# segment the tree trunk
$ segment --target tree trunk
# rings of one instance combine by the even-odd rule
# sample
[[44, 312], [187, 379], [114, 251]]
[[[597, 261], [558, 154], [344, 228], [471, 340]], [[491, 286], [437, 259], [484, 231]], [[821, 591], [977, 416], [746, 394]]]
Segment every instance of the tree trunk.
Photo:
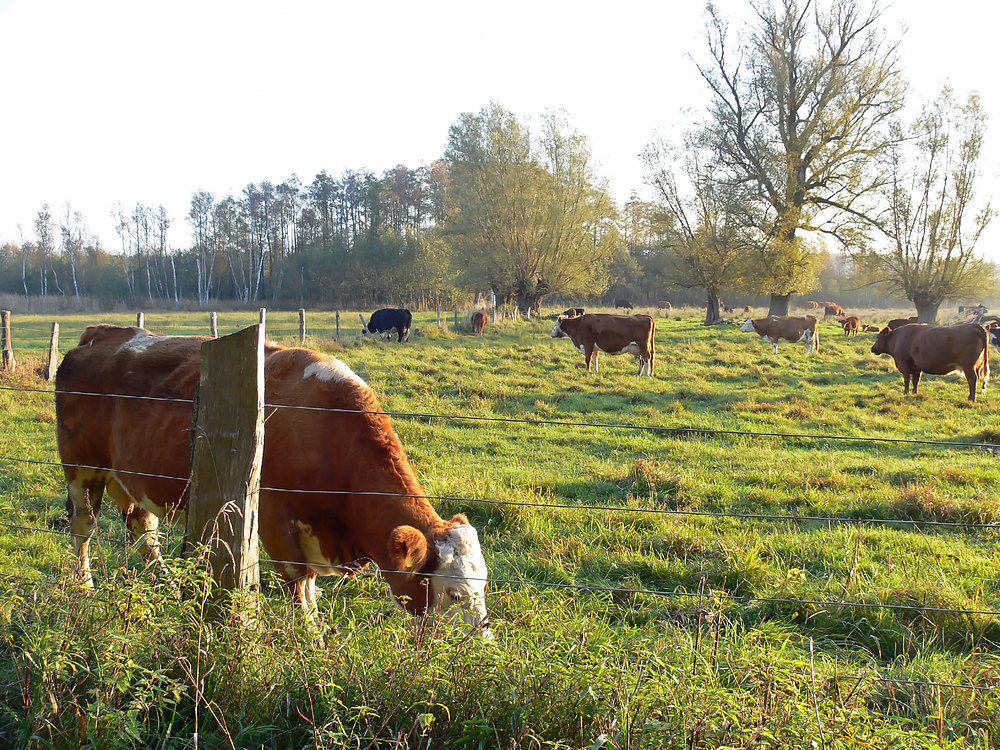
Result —
[[770, 305], [768, 315], [774, 315], [787, 316], [790, 312], [790, 300], [791, 294], [780, 295], [771, 293], [770, 298]]
[[715, 325], [722, 322], [721, 311], [720, 295], [718, 291], [708, 290], [707, 295], [706, 317], [703, 325]]
[[912, 298], [917, 311], [918, 323], [936, 323], [937, 314], [942, 300], [929, 295], [915, 294]]

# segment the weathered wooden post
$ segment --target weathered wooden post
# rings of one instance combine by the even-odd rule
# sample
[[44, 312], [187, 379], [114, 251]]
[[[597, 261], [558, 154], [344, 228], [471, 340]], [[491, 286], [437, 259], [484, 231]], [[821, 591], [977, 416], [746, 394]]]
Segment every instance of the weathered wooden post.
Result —
[[259, 315], [259, 325], [263, 327], [266, 322], [266, 315], [267, 311], [266, 308], [260, 308]]
[[497, 303], [495, 292], [491, 287], [489, 297], [489, 303], [492, 310], [492, 321], [495, 325], [497, 321]]
[[336, 340], [339, 344], [340, 340], [340, 312], [338, 309], [336, 312]]
[[364, 339], [368, 332], [367, 326], [361, 313], [359, 313], [359, 318], [361, 322], [361, 337]]
[[10, 318], [11, 314], [10, 310], [0, 311], [0, 319], [2, 319], [2, 369], [12, 371], [16, 370], [16, 362], [13, 351], [10, 324]]
[[454, 331], [458, 333], [459, 325], [459, 319], [458, 310], [457, 307], [454, 313]]
[[193, 424], [190, 496], [187, 511], [187, 545], [206, 544], [215, 583], [223, 590], [248, 589], [259, 585], [258, 531], [258, 504], [264, 433], [264, 325], [254, 325], [239, 332], [203, 343], [201, 349], [201, 370]]
[[440, 302], [438, 302], [437, 307], [437, 323], [439, 329], [441, 326], [441, 307]]
[[48, 361], [46, 371], [46, 378], [48, 382], [54, 381], [58, 364], [58, 360], [59, 330], [59, 326], [58, 322], [53, 322], [52, 325]]
[[210, 312], [210, 334], [213, 339], [218, 337], [217, 312]]
[[306, 336], [306, 312], [304, 308], [299, 308], [299, 336], [300, 344], [304, 344]]
[[144, 320], [144, 312], [138, 312], [136, 319], [136, 326], [141, 329], [145, 329]]

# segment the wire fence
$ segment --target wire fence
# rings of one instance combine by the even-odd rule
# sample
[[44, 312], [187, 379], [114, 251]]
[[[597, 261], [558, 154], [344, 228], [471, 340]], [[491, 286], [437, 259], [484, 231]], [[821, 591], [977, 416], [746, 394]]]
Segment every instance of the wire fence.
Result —
[[[447, 495], [413, 495], [401, 493], [328, 489], [299, 489], [263, 486], [262, 491], [335, 495], [418, 497], [449, 502], [510, 507], [527, 507], [557, 511], [616, 513], [800, 523], [885, 525], [892, 527], [936, 527], [979, 531], [999, 528], [998, 523], [784, 514], [776, 514], [632, 507], [624, 505], [591, 505], [508, 500]], [[422, 412], [404, 412], [318, 407], [283, 404], [265, 404], [268, 409], [296, 409], [321, 412], [376, 414], [405, 418], [510, 423], [549, 427], [648, 431], [680, 437], [697, 436], [732, 436], [792, 440], [851, 441], [869, 444], [910, 444], [943, 449], [971, 449], [992, 452], [1000, 449], [1000, 445], [989, 443], [841, 435], [665, 426]], [[696, 600], [702, 603], [772, 604], [785, 606], [916, 612], [923, 615], [938, 614], [1000, 618], [1000, 612], [992, 609], [968, 609], [916, 604], [740, 595], [723, 591], [689, 591], [679, 587], [669, 590], [600, 585], [595, 583], [544, 581], [513, 577], [493, 577], [488, 583], [510, 587], [524, 586], [620, 595]], [[58, 467], [68, 467], [187, 482], [188, 477], [112, 467], [41, 460], [0, 454], [1, 461]], [[192, 399], [0, 386], [0, 390], [19, 392], [130, 399], [191, 404]], [[881, 682], [988, 691], [996, 689], [990, 686], [839, 674], [826, 676], [830, 678], [857, 680], [871, 679]], [[86, 536], [67, 531], [0, 522], [0, 526], [14, 531], [57, 534], [72, 537]], [[108, 537], [95, 537], [99, 541], [127, 545], [136, 543]], [[270, 560], [274, 563], [303, 566], [310, 563], [291, 560]], [[382, 573], [407, 573], [412, 572], [382, 569]], [[438, 573], [429, 573], [431, 577], [456, 578]], [[41, 580], [23, 577], [26, 582]]]

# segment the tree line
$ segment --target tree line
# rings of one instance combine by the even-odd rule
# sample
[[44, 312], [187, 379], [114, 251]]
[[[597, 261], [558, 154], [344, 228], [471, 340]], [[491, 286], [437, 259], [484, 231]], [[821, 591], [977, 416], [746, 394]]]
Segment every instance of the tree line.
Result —
[[498, 300], [534, 310], [550, 295], [581, 300], [623, 295], [647, 303], [672, 296], [704, 300], [707, 324], [722, 320], [722, 296], [757, 295], [768, 300], [770, 312], [786, 314], [793, 294], [819, 289], [872, 290], [910, 299], [922, 320], [934, 320], [942, 301], [994, 293], [996, 269], [979, 255], [976, 242], [994, 215], [988, 201], [978, 198], [977, 178], [986, 120], [975, 94], [963, 102], [947, 87], [909, 123], [902, 118], [907, 99], [894, 41], [881, 29], [879, 8], [851, 0], [777, 0], [755, 4], [752, 22], [733, 30], [710, 4], [704, 53], [695, 60], [712, 104], [680, 140], [654, 139], [640, 156], [656, 199], [616, 204], [593, 163], [587, 140], [562, 113], [550, 112], [530, 124], [494, 102], [476, 113], [462, 113], [449, 130], [445, 154], [429, 166], [394, 168], [378, 175], [366, 171], [322, 172], [306, 185], [293, 175], [281, 183], [248, 184], [238, 196], [195, 191], [185, 217], [192, 241], [184, 248], [171, 243], [178, 222], [159, 205], [116, 210], [117, 244], [108, 248], [86, 230], [85, 218], [67, 208], [57, 217], [44, 205], [34, 219], [34, 239], [0, 246], [0, 292], [67, 297], [93, 296], [140, 304], [268, 303], [274, 306], [450, 305], [476, 291], [493, 290]]

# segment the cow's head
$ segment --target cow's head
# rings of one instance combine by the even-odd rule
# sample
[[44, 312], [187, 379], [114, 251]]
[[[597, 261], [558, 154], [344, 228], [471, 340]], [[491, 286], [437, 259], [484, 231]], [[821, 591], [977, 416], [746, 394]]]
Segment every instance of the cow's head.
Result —
[[395, 571], [413, 571], [408, 573], [390, 573], [386, 575], [397, 604], [413, 615], [420, 616], [444, 613], [458, 617], [488, 639], [493, 639], [485, 604], [485, 595], [488, 573], [476, 531], [464, 515], [458, 514], [449, 522], [440, 522], [428, 536], [412, 526], [400, 526], [393, 530], [388, 543], [390, 560]]
[[874, 343], [871, 348], [871, 352], [877, 355], [887, 353], [889, 353], [888, 344], [894, 330], [887, 326], [879, 332]]
[[565, 337], [568, 335], [562, 330], [561, 325], [563, 321], [570, 317], [566, 315], [559, 315], [556, 320], [556, 323], [551, 335], [554, 338], [558, 338]]
[[748, 318], [745, 322], [740, 329], [743, 332], [751, 332], [755, 330], [753, 326], [752, 319]]

